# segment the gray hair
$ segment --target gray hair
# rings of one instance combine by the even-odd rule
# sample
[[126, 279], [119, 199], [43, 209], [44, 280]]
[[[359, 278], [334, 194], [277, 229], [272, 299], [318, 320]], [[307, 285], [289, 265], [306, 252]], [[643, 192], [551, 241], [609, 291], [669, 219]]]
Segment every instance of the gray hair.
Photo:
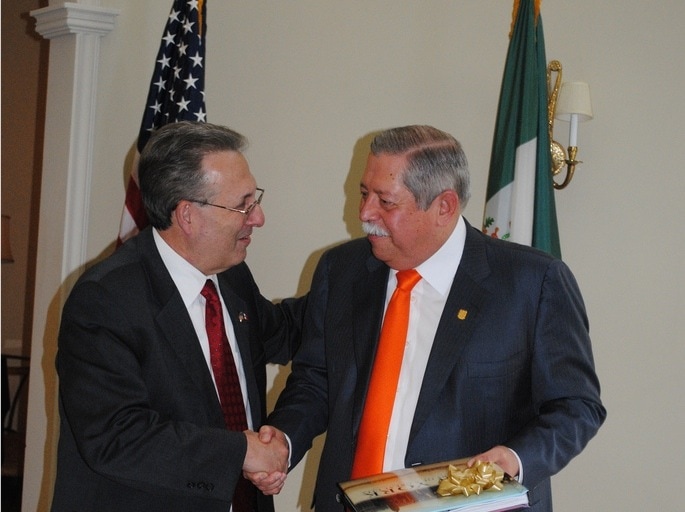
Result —
[[225, 151], [242, 152], [247, 145], [246, 137], [226, 127], [206, 123], [183, 121], [165, 125], [153, 133], [141, 153], [138, 168], [139, 185], [145, 210], [151, 225], [160, 230], [164, 230], [171, 226], [171, 214], [182, 199], [203, 199], [208, 192], [206, 184], [206, 177], [201, 168], [203, 158], [209, 154]]
[[470, 178], [467, 160], [461, 145], [454, 137], [447, 133], [430, 126], [420, 125], [412, 125], [385, 130], [376, 136], [370, 146], [371, 153], [376, 156], [382, 153], [407, 156], [408, 164], [403, 176], [403, 183], [412, 192], [419, 208], [426, 210], [437, 196], [445, 190], [455, 190], [458, 196], [462, 212], [470, 197]]

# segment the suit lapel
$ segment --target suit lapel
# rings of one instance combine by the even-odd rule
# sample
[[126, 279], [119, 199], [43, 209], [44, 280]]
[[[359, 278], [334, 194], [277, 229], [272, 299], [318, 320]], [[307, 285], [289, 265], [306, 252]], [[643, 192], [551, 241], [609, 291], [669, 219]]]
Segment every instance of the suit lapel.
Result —
[[[170, 346], [176, 354], [186, 375], [204, 394], [210, 397], [216, 397], [208, 367], [201, 349], [200, 344], [185, 306], [177, 292], [162, 308], [157, 317], [157, 325]], [[218, 398], [215, 403], [218, 407]], [[208, 392], [209, 388], [213, 392]]]
[[428, 362], [414, 417], [409, 439], [410, 444], [433, 409], [439, 397], [443, 392], [447, 380], [457, 364], [461, 354], [479, 320], [479, 315], [488, 293], [480, 283], [490, 272], [485, 253], [485, 246], [479, 233], [467, 223], [467, 235], [463, 255], [448, 296], [446, 304], [439, 323]]
[[249, 398], [251, 414], [254, 423], [257, 424], [262, 421], [261, 416], [262, 405], [260, 402], [260, 394], [252, 362], [253, 360], [252, 348], [250, 343], [249, 324], [250, 319], [245, 315], [246, 307], [245, 302], [236, 295], [231, 289], [229, 284], [220, 277], [221, 285], [221, 293], [228, 310], [229, 316], [233, 325], [237, 343], [240, 353], [241, 360], [245, 375], [247, 388], [247, 394]]
[[357, 374], [354, 410], [354, 423], [355, 435], [361, 419], [364, 401], [370, 378], [382, 323], [389, 268], [374, 258], [369, 256], [367, 267], [368, 272], [361, 273], [353, 284], [353, 295], [350, 299], [352, 304], [353, 316], [353, 333], [354, 353], [357, 369]]
[[201, 349], [199, 341], [191, 320], [184, 303], [172, 279], [161, 258], [154, 242], [151, 229], [146, 229], [136, 237], [140, 241], [141, 253], [141, 260], [146, 267], [147, 273], [152, 294], [158, 303], [158, 309], [155, 320], [158, 329], [170, 348], [174, 351], [179, 362], [178, 371], [184, 374], [183, 378], [193, 383], [198, 389], [198, 395], [208, 401], [208, 410], [215, 408], [218, 419], [223, 423], [223, 418], [219, 403], [208, 367]]

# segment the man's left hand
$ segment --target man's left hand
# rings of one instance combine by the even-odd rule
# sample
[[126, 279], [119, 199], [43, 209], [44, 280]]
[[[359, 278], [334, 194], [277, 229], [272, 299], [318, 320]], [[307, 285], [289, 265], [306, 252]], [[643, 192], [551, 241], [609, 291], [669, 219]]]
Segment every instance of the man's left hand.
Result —
[[467, 462], [467, 466], [470, 467], [478, 461], [495, 463], [507, 474], [512, 477], [516, 477], [519, 473], [519, 464], [516, 456], [510, 449], [505, 446], [500, 445], [494, 447], [487, 451], [474, 456]]

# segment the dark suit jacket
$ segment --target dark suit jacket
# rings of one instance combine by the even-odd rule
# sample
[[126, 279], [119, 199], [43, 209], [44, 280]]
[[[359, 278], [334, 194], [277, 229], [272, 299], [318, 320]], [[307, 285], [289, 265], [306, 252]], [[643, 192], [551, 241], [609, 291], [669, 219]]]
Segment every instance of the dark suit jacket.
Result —
[[[533, 511], [552, 510], [550, 478], [583, 449], [606, 417], [601, 403], [583, 302], [575, 280], [565, 264], [533, 249], [487, 237], [469, 225], [463, 255], [438, 327], [413, 420], [405, 462], [406, 467], [471, 456], [502, 443], [516, 451], [522, 460], [524, 484], [529, 487]], [[315, 436], [327, 430], [314, 497], [317, 512], [341, 511], [336, 483], [349, 479], [360, 420], [383, 316], [388, 267], [373, 257], [367, 239], [358, 239], [328, 251], [319, 262], [310, 292], [303, 343], [293, 362], [291, 376], [268, 422], [286, 431], [293, 443], [292, 463], [300, 461]], [[463, 320], [456, 315], [461, 309], [467, 313]]]
[[[59, 377], [61, 422], [57, 474], [52, 508], [53, 512], [157, 511], [228, 511], [247, 448], [244, 433], [227, 431], [212, 379], [186, 308], [154, 244], [149, 228], [117, 250], [111, 257], [87, 271], [76, 284], [64, 306], [58, 344], [57, 366]], [[245, 372], [253, 422], [257, 429], [265, 419], [266, 362], [288, 363], [300, 333], [284, 305], [277, 307], [261, 296], [247, 265], [241, 264], [219, 275], [220, 288], [233, 322]], [[273, 511], [273, 501], [260, 494], [260, 511]]]

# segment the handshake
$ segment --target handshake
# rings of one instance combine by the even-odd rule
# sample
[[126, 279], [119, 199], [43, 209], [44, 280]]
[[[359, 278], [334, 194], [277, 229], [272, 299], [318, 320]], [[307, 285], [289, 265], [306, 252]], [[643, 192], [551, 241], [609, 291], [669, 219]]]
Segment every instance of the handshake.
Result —
[[263, 425], [258, 432], [243, 431], [247, 438], [247, 450], [243, 466], [243, 476], [249, 480], [262, 492], [266, 495], [278, 494], [284, 485], [287, 475], [289, 455], [289, 445], [285, 435], [282, 431], [267, 425]]

